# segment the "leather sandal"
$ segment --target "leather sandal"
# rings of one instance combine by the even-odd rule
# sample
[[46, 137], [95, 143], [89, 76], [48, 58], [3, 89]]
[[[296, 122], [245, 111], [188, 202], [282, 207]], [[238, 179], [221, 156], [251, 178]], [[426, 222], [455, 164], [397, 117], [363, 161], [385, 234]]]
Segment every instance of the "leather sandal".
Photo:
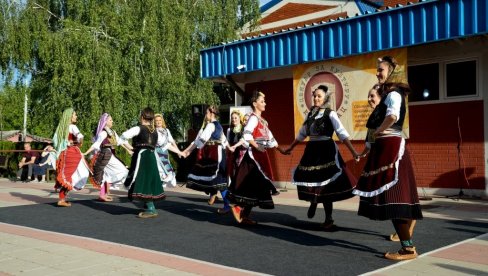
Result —
[[390, 241], [392, 241], [399, 242], [400, 240], [397, 234], [395, 233], [391, 234], [389, 237]]
[[106, 197], [99, 197], [98, 200], [102, 202], [112, 202], [113, 200], [112, 198]]
[[334, 220], [328, 220], [323, 223], [319, 225], [322, 229], [323, 230], [329, 231], [335, 228], [336, 226], [334, 224]]
[[241, 224], [246, 225], [256, 225], [257, 223], [257, 221], [249, 219], [250, 218], [244, 218], [243, 217], [242, 222]]
[[418, 255], [415, 247], [403, 247], [397, 252], [393, 253], [387, 252], [384, 256], [386, 259], [399, 261], [404, 260], [408, 260], [417, 258]]
[[231, 208], [233, 215], [235, 219], [238, 223], [241, 223], [243, 220], [241, 216], [241, 207], [237, 206], [231, 206]]
[[62, 207], [71, 207], [71, 203], [64, 200], [61, 200], [57, 202], [57, 206]]
[[157, 213], [149, 212], [140, 212], [138, 215], [139, 218], [153, 218], [159, 215]]

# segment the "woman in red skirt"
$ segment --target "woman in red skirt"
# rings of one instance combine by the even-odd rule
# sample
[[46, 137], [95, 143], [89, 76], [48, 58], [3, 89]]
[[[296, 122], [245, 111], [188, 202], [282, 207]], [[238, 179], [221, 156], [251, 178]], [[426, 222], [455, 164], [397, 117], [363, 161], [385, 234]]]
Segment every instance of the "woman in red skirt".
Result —
[[58, 156], [56, 167], [57, 173], [55, 189], [60, 189], [59, 194], [59, 200], [57, 205], [61, 207], [70, 207], [72, 204], [66, 201], [66, 196], [71, 189], [81, 190], [87, 182], [90, 172], [89, 167], [82, 154], [80, 148], [83, 140], [83, 136], [75, 124], [77, 121], [77, 117], [76, 113], [72, 108], [68, 108], [63, 113], [53, 138], [53, 142]]
[[[253, 207], [257, 206], [264, 209], [274, 209], [274, 204], [271, 195], [279, 193], [273, 184], [273, 175], [269, 158], [266, 150], [279, 146], [268, 127], [268, 123], [260, 116], [265, 109], [265, 95], [261, 92], [255, 91], [251, 99], [253, 112], [250, 116], [246, 126], [244, 127], [243, 138], [249, 143], [249, 147], [237, 169], [229, 187], [229, 198], [231, 202], [235, 204], [231, 209], [235, 218], [238, 223], [253, 225], [257, 222], [248, 218]], [[283, 149], [277, 148], [282, 153], [284, 153]]]
[[415, 180], [409, 155], [405, 147], [405, 141], [401, 134], [406, 111], [406, 97], [410, 91], [409, 85], [397, 80], [399, 70], [397, 64], [393, 58], [386, 56], [378, 60], [377, 77], [380, 84], [378, 90], [382, 98], [368, 119], [367, 128], [374, 129], [373, 136], [374, 138], [367, 161], [356, 188], [352, 193], [361, 196], [358, 214], [374, 220], [391, 220], [399, 237], [402, 247], [398, 252], [385, 254], [385, 258], [393, 260], [403, 260], [412, 259], [417, 257], [416, 249], [413, 245], [409, 228], [413, 220], [422, 219], [422, 214], [419, 202]]

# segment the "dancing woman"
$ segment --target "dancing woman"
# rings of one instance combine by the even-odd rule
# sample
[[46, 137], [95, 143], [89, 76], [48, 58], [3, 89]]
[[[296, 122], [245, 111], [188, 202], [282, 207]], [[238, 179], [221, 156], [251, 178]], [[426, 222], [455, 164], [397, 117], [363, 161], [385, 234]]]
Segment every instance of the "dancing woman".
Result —
[[155, 149], [157, 144], [162, 144], [163, 140], [157, 131], [154, 125], [154, 112], [151, 108], [147, 107], [141, 111], [140, 118], [140, 125], [131, 128], [123, 133], [120, 137], [121, 143], [127, 143], [128, 139], [132, 139], [132, 146], [127, 145], [130, 150], [133, 150], [132, 158], [128, 176], [124, 184], [129, 190], [128, 194], [129, 200], [137, 199], [144, 202], [144, 211], [138, 214], [138, 218], [152, 218], [157, 216], [158, 214], [155, 208], [154, 201], [166, 198], [161, 182], [163, 178], [160, 174], [157, 161], [158, 157]]
[[77, 113], [71, 108], [67, 108], [63, 113], [53, 138], [53, 144], [56, 150], [57, 156], [57, 161], [56, 165], [57, 171], [55, 190], [59, 189], [59, 200], [56, 204], [61, 207], [70, 207], [71, 203], [66, 201], [66, 196], [71, 189], [80, 190], [85, 186], [90, 173], [89, 167], [85, 160], [83, 155], [80, 150], [81, 145], [83, 140], [83, 136], [75, 124], [77, 121]]
[[[255, 91], [251, 99], [253, 111], [244, 129], [243, 137], [250, 145], [237, 169], [229, 187], [229, 199], [235, 204], [232, 208], [233, 215], [238, 223], [253, 225], [257, 222], [249, 218], [252, 208], [255, 206], [265, 209], [274, 209], [274, 203], [271, 196], [276, 190], [273, 184], [273, 175], [267, 149], [278, 147], [278, 144], [268, 127], [268, 122], [261, 117], [262, 112], [265, 111], [265, 95], [261, 92]], [[283, 153], [282, 149], [278, 148], [279, 151]]]
[[218, 213], [225, 213], [230, 209], [227, 197], [227, 184], [226, 161], [225, 147], [228, 147], [227, 140], [223, 132], [223, 128], [217, 119], [219, 114], [217, 107], [211, 105], [206, 109], [205, 122], [202, 128], [197, 135], [196, 139], [183, 151], [187, 157], [195, 148], [198, 148], [198, 153], [196, 159], [196, 163], [191, 170], [186, 184], [187, 188], [192, 189], [210, 194], [210, 198], [207, 204], [212, 205], [215, 201], [218, 190], [221, 193], [224, 204], [223, 209], [218, 209]]
[[299, 200], [310, 201], [310, 206], [307, 214], [309, 218], [313, 218], [318, 203], [323, 203], [325, 214], [325, 222], [320, 226], [325, 230], [329, 230], [334, 226], [332, 217], [333, 207], [333, 202], [347, 199], [353, 197], [352, 191], [356, 185], [356, 180], [349, 171], [346, 166], [336, 144], [332, 138], [334, 131], [339, 138], [347, 147], [356, 159], [358, 155], [348, 138], [350, 136], [339, 119], [336, 112], [330, 109], [333, 92], [328, 92], [328, 87], [324, 85], [320, 85], [313, 93], [313, 99], [314, 105], [308, 115], [300, 130], [298, 135], [292, 144], [285, 150], [285, 154], [289, 154], [297, 144], [309, 137], [304, 153], [299, 164], [295, 170], [293, 178], [293, 184], [297, 185], [298, 196]]
[[169, 154], [168, 149], [180, 155], [182, 154], [178, 148], [172, 136], [170, 131], [167, 127], [162, 114], [155, 114], [155, 123], [156, 129], [162, 138], [163, 143], [156, 146], [156, 151], [158, 155], [161, 169], [162, 169], [165, 176], [163, 180], [163, 187], [169, 186], [174, 187], [176, 186], [176, 175], [174, 170], [170, 162]]
[[391, 220], [401, 242], [401, 248], [398, 252], [385, 254], [385, 258], [393, 260], [404, 260], [417, 258], [417, 251], [413, 244], [411, 234], [409, 230], [413, 220], [422, 219], [422, 214], [419, 202], [414, 175], [408, 152], [405, 147], [405, 141], [401, 134], [406, 112], [406, 104], [405, 99], [410, 91], [408, 84], [398, 80], [399, 74], [398, 65], [392, 57], [386, 56], [378, 60], [377, 76], [380, 86], [379, 91], [382, 96], [381, 100], [370, 116], [367, 122], [367, 129], [374, 129], [374, 142], [371, 146], [370, 152], [357, 186], [353, 193], [360, 196], [358, 215], [364, 216], [374, 220]]
[[[373, 110], [374, 110], [381, 100], [381, 96], [377, 90], [382, 86], [375, 84], [368, 93], [368, 103]], [[361, 159], [362, 158], [366, 157], [368, 153], [369, 153], [374, 142], [374, 133], [376, 129], [371, 129], [367, 128], [367, 134], [365, 143], [365, 147], [363, 151], [360, 155]], [[416, 220], [409, 220], [409, 231], [411, 237], [416, 223]], [[400, 240], [396, 232], [389, 236], [390, 240], [398, 242]]]
[[[115, 154], [115, 146], [121, 143], [120, 139], [116, 132], [112, 129], [113, 125], [113, 119], [108, 113], [104, 113], [100, 118], [97, 128], [95, 132], [94, 141], [95, 141], [92, 145], [83, 155], [87, 155], [93, 151], [97, 152], [92, 156], [90, 164], [93, 172], [93, 174], [89, 179], [93, 186], [100, 190], [99, 201], [112, 201], [112, 199], [109, 195], [110, 188], [119, 190], [127, 177], [128, 171], [126, 167], [121, 160], [118, 159]], [[124, 144], [121, 145], [131, 154], [132, 152], [126, 148]]]

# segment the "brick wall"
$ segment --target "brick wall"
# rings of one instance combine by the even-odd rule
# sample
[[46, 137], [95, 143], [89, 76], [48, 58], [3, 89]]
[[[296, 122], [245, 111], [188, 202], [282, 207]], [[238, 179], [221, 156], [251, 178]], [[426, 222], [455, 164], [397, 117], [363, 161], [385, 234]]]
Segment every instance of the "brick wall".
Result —
[[[444, 188], [485, 189], [484, 178], [484, 170], [483, 101], [472, 101], [464, 102], [410, 106], [410, 137], [407, 141], [407, 148], [410, 152], [418, 187]], [[285, 147], [294, 140], [293, 125], [293, 95], [291, 78], [274, 81], [250, 84], [246, 85], [246, 91], [249, 92], [257, 88], [261, 89], [266, 95], [267, 106], [263, 116], [268, 120], [271, 130], [281, 146]], [[273, 150], [269, 152], [276, 181], [290, 181], [293, 168], [299, 163], [305, 144], [299, 144], [290, 156], [284, 156]], [[358, 163], [352, 160], [351, 154], [343, 144], [338, 142], [339, 149], [349, 169], [358, 177], [361, 173], [365, 160]], [[460, 123], [462, 142], [460, 147], [461, 153], [460, 166], [462, 170], [458, 170], [458, 116]], [[364, 149], [364, 141], [353, 141], [354, 146], [359, 153]]]

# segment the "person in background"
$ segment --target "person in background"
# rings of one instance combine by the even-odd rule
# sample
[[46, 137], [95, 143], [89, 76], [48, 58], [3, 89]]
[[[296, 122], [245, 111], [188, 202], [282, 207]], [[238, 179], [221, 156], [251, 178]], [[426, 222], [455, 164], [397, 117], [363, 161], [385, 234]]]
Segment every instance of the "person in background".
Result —
[[46, 182], [46, 174], [48, 169], [55, 169], [55, 164], [56, 160], [55, 153], [55, 149], [51, 146], [53, 145], [47, 145], [44, 149], [39, 159], [39, 163], [34, 166], [33, 171], [36, 176], [38, 180], [39, 181]]
[[293, 179], [293, 184], [297, 185], [298, 196], [299, 200], [310, 201], [310, 206], [306, 216], [313, 218], [318, 203], [323, 203], [325, 214], [325, 222], [320, 226], [325, 230], [331, 230], [334, 226], [334, 221], [332, 217], [333, 207], [333, 202], [350, 198], [354, 196], [352, 193], [356, 183], [356, 179], [347, 168], [335, 142], [332, 137], [334, 132], [347, 147], [355, 159], [359, 156], [349, 140], [349, 135], [339, 119], [337, 113], [331, 109], [332, 93], [326, 85], [320, 85], [313, 93], [313, 101], [314, 105], [311, 109], [296, 138], [290, 146], [285, 150], [285, 154], [289, 154], [297, 144], [309, 137], [302, 157], [294, 172]]
[[61, 207], [70, 207], [71, 203], [66, 201], [66, 197], [71, 189], [80, 190], [86, 185], [90, 172], [89, 167], [85, 160], [83, 155], [80, 150], [83, 140], [83, 136], [76, 125], [77, 121], [77, 115], [73, 108], [67, 108], [63, 113], [53, 138], [53, 144], [57, 154], [57, 161], [56, 165], [57, 171], [56, 183], [54, 188], [59, 191], [59, 198], [57, 205]]
[[24, 151], [22, 155], [22, 158], [18, 165], [19, 167], [20, 176], [20, 180], [23, 182], [28, 182], [32, 180], [33, 174], [33, 169], [35, 165], [36, 161], [38, 157], [38, 153], [34, 151], [32, 151], [30, 142], [25, 142], [24, 145]]
[[239, 166], [249, 146], [249, 144], [244, 140], [243, 135], [244, 127], [246, 126], [248, 121], [251, 114], [252, 113], [249, 113], [244, 115], [242, 119], [242, 123], [241, 132], [239, 141], [231, 146], [230, 149], [234, 156], [233, 172], [230, 175], [231, 179], [234, 176], [238, 166]]
[[414, 175], [408, 152], [405, 146], [405, 139], [401, 136], [406, 113], [406, 98], [410, 91], [409, 85], [401, 79], [402, 74], [396, 61], [390, 55], [379, 59], [377, 65], [377, 78], [380, 85], [378, 90], [381, 96], [381, 100], [369, 117], [366, 127], [374, 130], [373, 136], [374, 140], [363, 171], [357, 185], [353, 193], [360, 196], [358, 215], [367, 217], [373, 220], [391, 220], [401, 243], [401, 249], [394, 253], [386, 252], [384, 257], [391, 260], [405, 260], [417, 258], [418, 254], [412, 240], [412, 234], [409, 229], [414, 220], [423, 219]]
[[223, 208], [216, 211], [219, 213], [225, 213], [230, 207], [227, 197], [227, 186], [226, 159], [225, 148], [229, 146], [221, 125], [218, 121], [219, 112], [216, 106], [211, 105], [207, 108], [203, 125], [194, 141], [184, 150], [184, 155], [187, 156], [197, 147], [198, 151], [196, 159], [196, 163], [192, 168], [189, 174], [186, 186], [191, 189], [211, 194], [207, 204], [213, 205], [216, 199], [218, 190], [220, 191], [224, 204]]

